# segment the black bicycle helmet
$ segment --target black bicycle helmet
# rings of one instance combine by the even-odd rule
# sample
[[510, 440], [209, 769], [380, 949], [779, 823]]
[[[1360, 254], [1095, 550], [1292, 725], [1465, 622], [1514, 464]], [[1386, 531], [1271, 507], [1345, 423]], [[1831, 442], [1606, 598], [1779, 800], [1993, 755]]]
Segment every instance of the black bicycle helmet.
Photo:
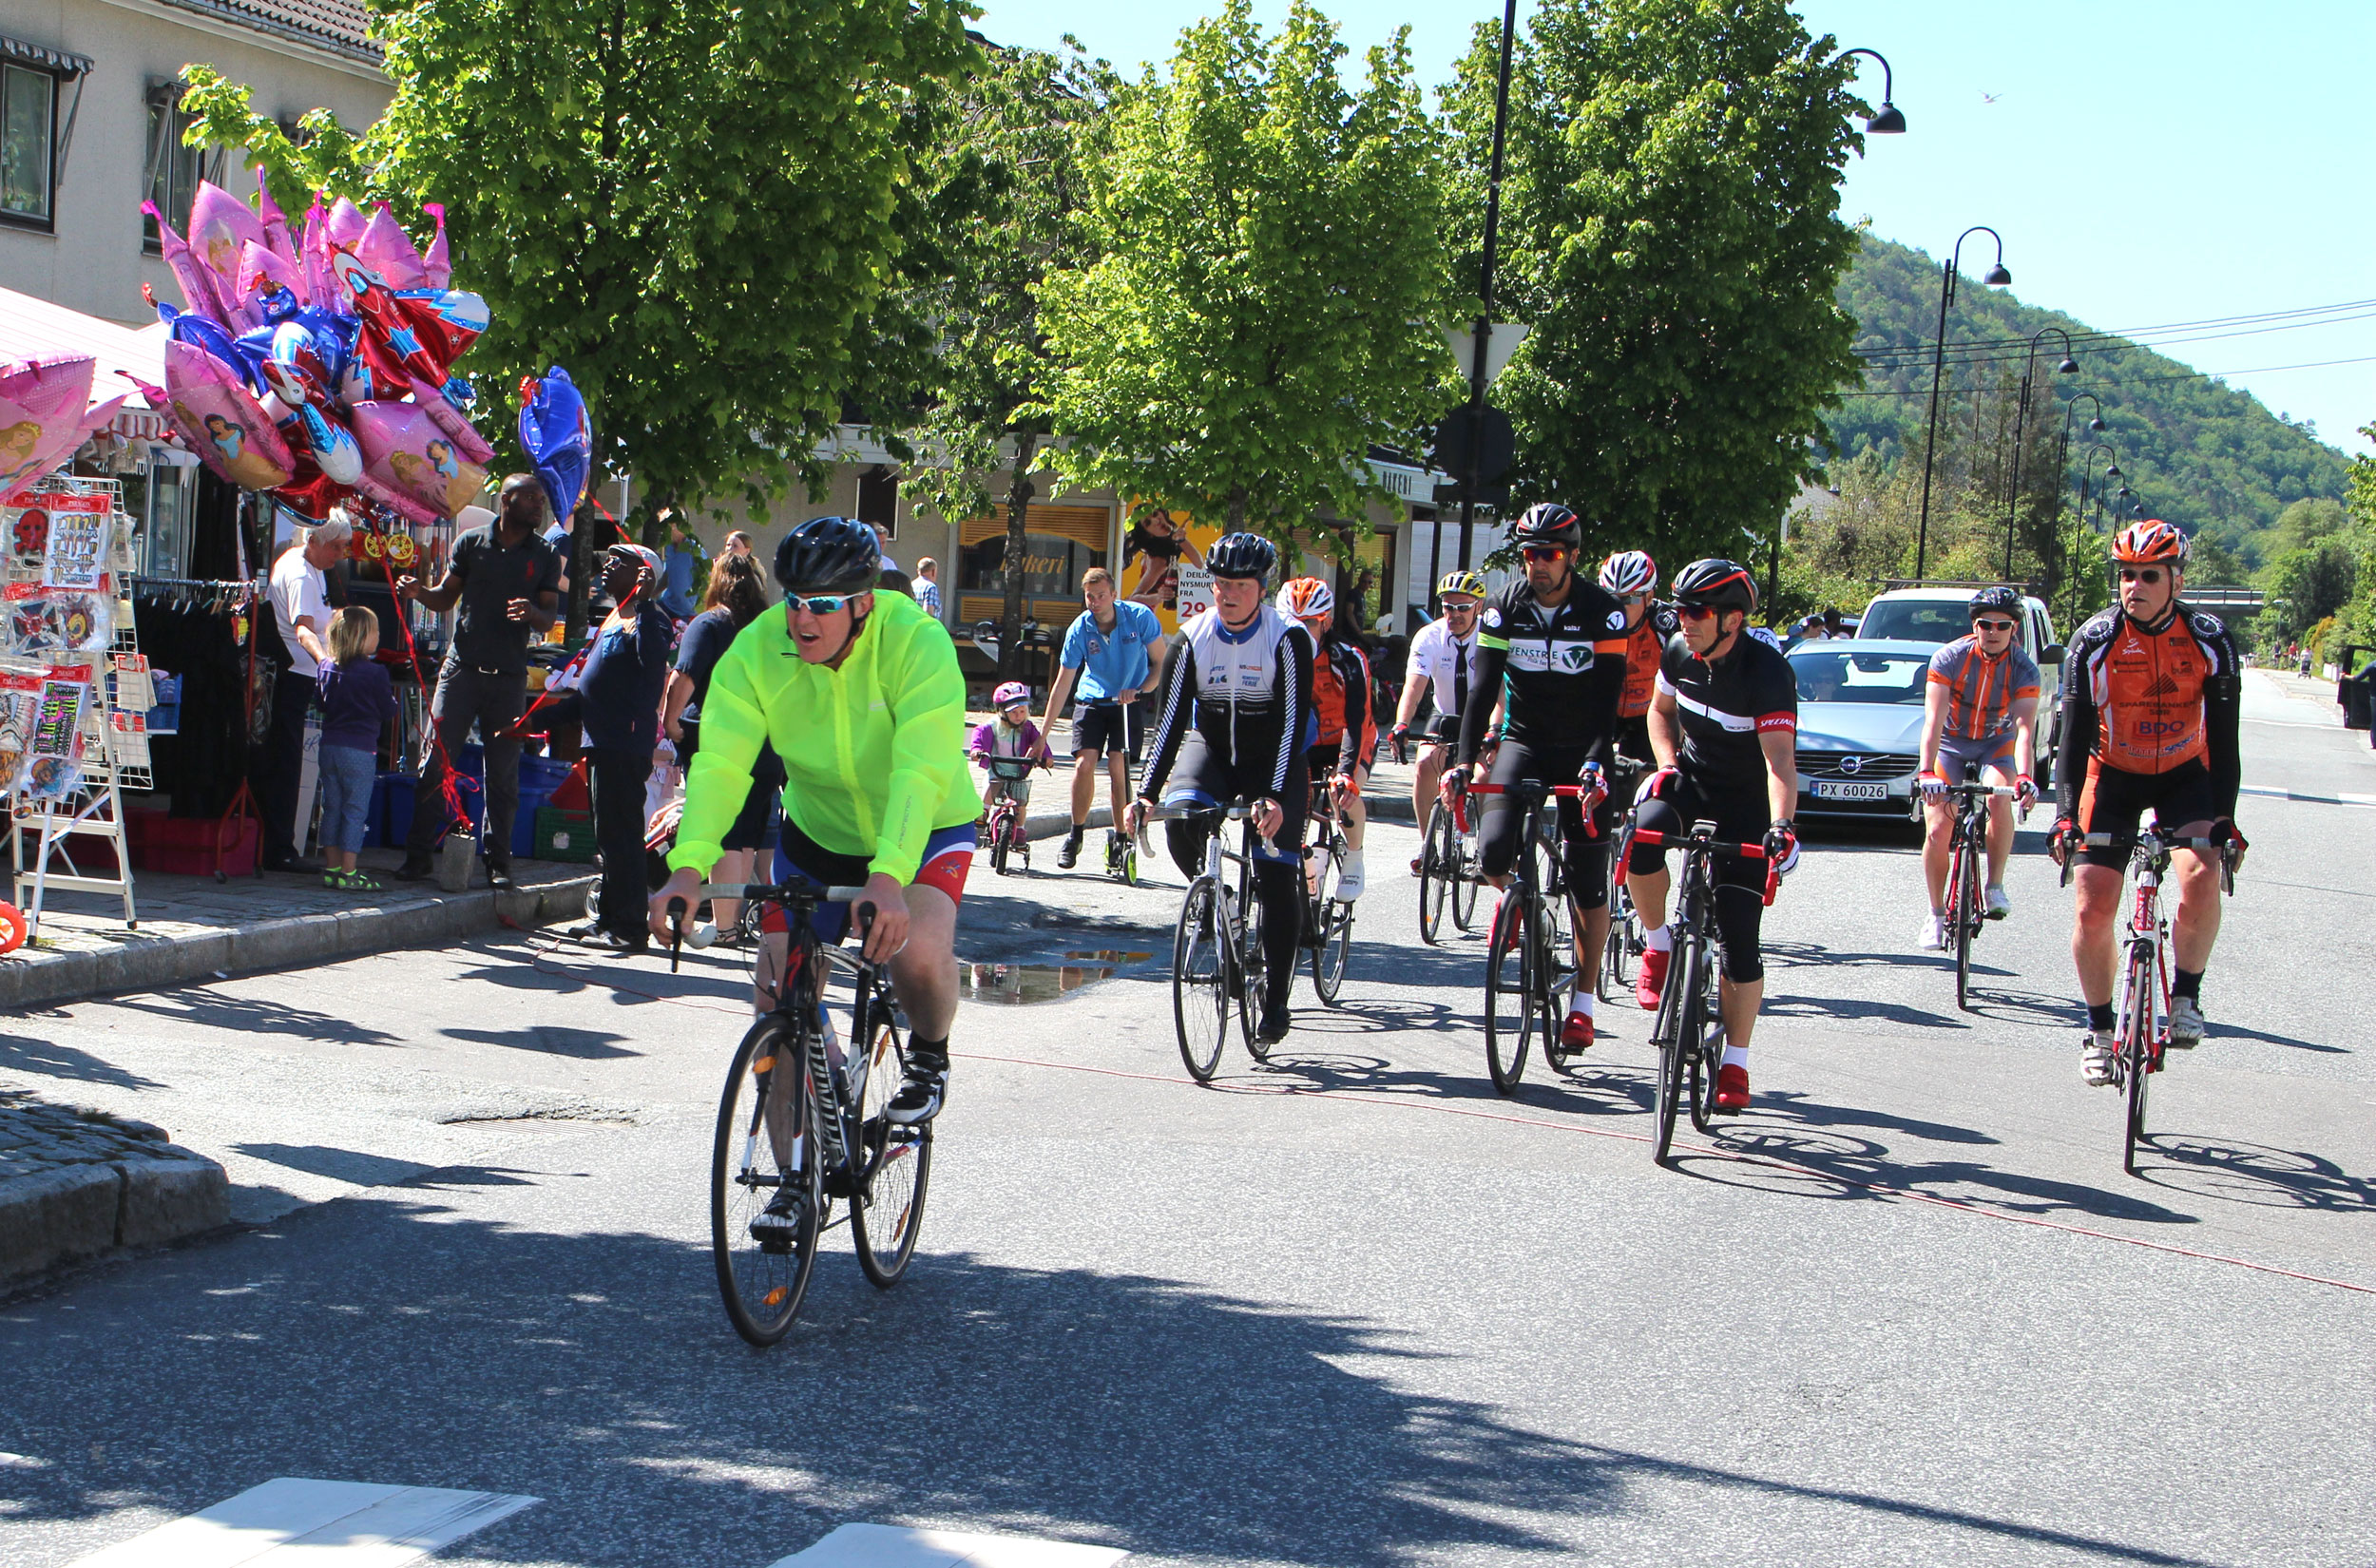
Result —
[[1968, 608], [1970, 618], [1976, 619], [1984, 612], [1992, 611], [2001, 612], [2014, 617], [2018, 622], [2022, 608], [2022, 598], [2014, 588], [2003, 584], [1982, 589], [1971, 597]]
[[798, 525], [778, 544], [774, 565], [774, 576], [784, 593], [797, 595], [852, 593], [874, 587], [882, 570], [879, 545], [872, 528], [864, 523], [837, 516], [819, 516]]
[[1216, 577], [1266, 580], [1277, 562], [1277, 551], [1272, 542], [1261, 534], [1241, 530], [1222, 537], [1206, 553], [1205, 560], [1209, 572]]
[[1737, 610], [1747, 614], [1757, 608], [1757, 595], [1753, 578], [1747, 568], [1730, 560], [1710, 558], [1693, 562], [1678, 573], [1671, 585], [1677, 603], [1706, 605], [1721, 610]]
[[1582, 526], [1577, 515], [1569, 508], [1557, 503], [1542, 502], [1529, 507], [1512, 526], [1508, 542], [1515, 546], [1562, 545], [1573, 549], [1581, 549]]

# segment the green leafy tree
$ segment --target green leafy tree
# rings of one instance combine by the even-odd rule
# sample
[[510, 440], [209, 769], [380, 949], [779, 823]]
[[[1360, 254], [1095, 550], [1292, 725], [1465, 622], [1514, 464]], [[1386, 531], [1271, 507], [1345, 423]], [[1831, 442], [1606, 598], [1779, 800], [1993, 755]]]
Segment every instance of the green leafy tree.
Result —
[[1397, 439], [1447, 406], [1458, 388], [1438, 324], [1449, 316], [1444, 230], [1445, 182], [1439, 138], [1413, 83], [1406, 33], [1368, 52], [1366, 82], [1354, 92], [1341, 83], [1335, 26], [1300, 0], [1270, 40], [1253, 23], [1247, 0], [1230, 0], [1220, 15], [1185, 29], [1167, 82], [1148, 74], [1116, 96], [1106, 133], [1085, 161], [1088, 264], [1051, 273], [1042, 290], [1042, 323], [1056, 363], [1046, 406], [1063, 443], [1054, 460], [1066, 478], [1285, 538], [1329, 510], [1352, 519], [1384, 492], [1363, 461], [1369, 445]]
[[[1640, 545], [1673, 558], [1760, 552], [1806, 476], [1836, 388], [1853, 372], [1852, 324], [1833, 297], [1856, 241], [1835, 216], [1842, 167], [1860, 140], [1846, 118], [1858, 105], [1830, 38], [1811, 39], [1783, 0], [1543, 0], [1515, 52], [1498, 285], [1509, 315], [1534, 329], [1494, 393], [1519, 430], [1513, 499], [1557, 498], [1573, 506], [1595, 526], [1591, 549]], [[1499, 28], [1484, 25], [1446, 98], [1472, 187], [1481, 191], [1492, 124]], [[1473, 225], [1482, 200], [1462, 206]]]
[[2351, 545], [2334, 538], [2319, 545], [2284, 551], [2273, 559], [2258, 575], [2258, 583], [2269, 602], [2269, 625], [2279, 641], [2292, 641], [2343, 609], [2352, 597], [2357, 584], [2358, 562]]
[[815, 489], [827, 474], [814, 449], [832, 430], [881, 335], [869, 315], [895, 275], [918, 89], [972, 60], [964, 0], [857, 0], [832, 6], [719, 0], [495, 0], [467, 5], [390, 2], [374, 11], [395, 95], [380, 121], [356, 137], [321, 110], [306, 118], [317, 140], [298, 148], [217, 72], [190, 67], [192, 139], [244, 148], [281, 183], [390, 201], [404, 214], [429, 200], [446, 204], [456, 281], [487, 296], [494, 322], [463, 367], [500, 408], [519, 376], [563, 362], [586, 394], [607, 460], [637, 476], [647, 530], [660, 507], [741, 498], [755, 510], [797, 480]]
[[934, 324], [934, 395], [917, 427], [905, 434], [931, 459], [908, 481], [910, 494], [952, 521], [979, 516], [995, 504], [990, 482], [1001, 468], [1011, 470], [1005, 496], [1006, 533], [1002, 674], [1018, 677], [1025, 661], [1021, 639], [1028, 516], [1050, 431], [1046, 396], [1051, 363], [1038, 293], [1049, 272], [1088, 262], [1082, 155], [1100, 128], [1115, 85], [1110, 70], [1073, 45], [1066, 55], [1025, 50], [994, 50], [984, 68], [931, 107], [937, 129], [934, 164], [946, 182], [939, 206], [964, 222], [940, 226], [963, 237], [929, 256], [902, 258], [933, 263], [891, 302], [905, 316]]

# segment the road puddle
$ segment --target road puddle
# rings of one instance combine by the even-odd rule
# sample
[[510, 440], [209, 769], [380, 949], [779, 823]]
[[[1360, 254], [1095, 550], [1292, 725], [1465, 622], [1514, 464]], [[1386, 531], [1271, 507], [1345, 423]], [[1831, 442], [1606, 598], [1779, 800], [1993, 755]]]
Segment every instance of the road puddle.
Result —
[[1153, 956], [1150, 952], [1114, 949], [1066, 951], [1060, 961], [1032, 963], [991, 963], [961, 962], [961, 995], [967, 1000], [1018, 1005], [1052, 1002], [1113, 974], [1117, 968], [1143, 962]]

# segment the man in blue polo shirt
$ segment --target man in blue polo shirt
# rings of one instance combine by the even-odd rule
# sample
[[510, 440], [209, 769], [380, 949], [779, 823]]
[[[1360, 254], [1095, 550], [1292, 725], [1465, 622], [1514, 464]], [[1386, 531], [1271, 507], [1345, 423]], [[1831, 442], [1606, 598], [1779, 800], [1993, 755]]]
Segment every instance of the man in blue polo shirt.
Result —
[[1041, 728], [1045, 734], [1078, 686], [1079, 704], [1071, 725], [1075, 767], [1071, 795], [1071, 825], [1059, 854], [1060, 869], [1075, 867], [1094, 794], [1098, 759], [1103, 757], [1108, 772], [1112, 818], [1109, 840], [1117, 834], [1129, 796], [1127, 760], [1137, 752], [1145, 715], [1132, 712], [1138, 698], [1159, 687], [1164, 639], [1156, 614], [1142, 602], [1118, 601], [1114, 579], [1104, 567], [1093, 567], [1083, 574], [1082, 592], [1086, 608], [1067, 631]]

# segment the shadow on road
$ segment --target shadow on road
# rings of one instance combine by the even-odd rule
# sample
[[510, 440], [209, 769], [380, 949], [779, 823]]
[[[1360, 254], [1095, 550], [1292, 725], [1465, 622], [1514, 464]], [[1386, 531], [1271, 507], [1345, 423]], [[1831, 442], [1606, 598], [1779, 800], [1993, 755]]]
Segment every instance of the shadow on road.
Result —
[[[1830, 1507], [1846, 1539], [1895, 1524], [1954, 1551], [2052, 1546], [2101, 1562], [2187, 1564], [2195, 1559], [1937, 1501], [1814, 1485], [1546, 1434], [1508, 1423], [1489, 1404], [1398, 1387], [1394, 1365], [1418, 1354], [1377, 1325], [1135, 1275], [1022, 1269], [928, 1252], [896, 1291], [863, 1285], [845, 1246], [830, 1244], [798, 1330], [774, 1352], [753, 1352], [731, 1335], [717, 1306], [706, 1247], [646, 1233], [548, 1233], [464, 1217], [415, 1192], [391, 1192], [311, 1212], [279, 1229], [114, 1276], [0, 1320], [0, 1356], [11, 1368], [11, 1439], [23, 1456], [0, 1471], [0, 1509], [14, 1524], [99, 1518], [132, 1505], [185, 1514], [278, 1474], [346, 1477], [525, 1492], [545, 1501], [470, 1539], [473, 1558], [602, 1564], [772, 1561], [847, 1520], [944, 1520], [1173, 1556], [1386, 1568], [1454, 1556], [1575, 1555], [1610, 1525], [1776, 1501]], [[126, 1423], [123, 1412], [152, 1408], [171, 1389], [173, 1421]], [[90, 1346], [138, 1342], [141, 1356], [93, 1356]], [[1576, 1425], [1593, 1427], [1592, 1390], [1581, 1387]], [[221, 1375], [231, 1347], [251, 1375]]]
[[349, 1018], [256, 997], [230, 994], [204, 987], [192, 987], [160, 993], [111, 998], [105, 1005], [169, 1020], [197, 1028], [220, 1030], [235, 1034], [293, 1036], [314, 1041], [363, 1045], [399, 1045], [405, 1042], [400, 1036], [359, 1023]]
[[0, 1068], [40, 1077], [85, 1082], [135, 1090], [157, 1089], [164, 1085], [104, 1061], [80, 1049], [51, 1041], [14, 1036], [0, 1036]]
[[2309, 1153], [2173, 1133], [2149, 1135], [2150, 1155], [2140, 1159], [2139, 1179], [2190, 1195], [2267, 1207], [2304, 1209], [2339, 1213], [2376, 1213], [2376, 1178], [2352, 1176], [2329, 1160]]

